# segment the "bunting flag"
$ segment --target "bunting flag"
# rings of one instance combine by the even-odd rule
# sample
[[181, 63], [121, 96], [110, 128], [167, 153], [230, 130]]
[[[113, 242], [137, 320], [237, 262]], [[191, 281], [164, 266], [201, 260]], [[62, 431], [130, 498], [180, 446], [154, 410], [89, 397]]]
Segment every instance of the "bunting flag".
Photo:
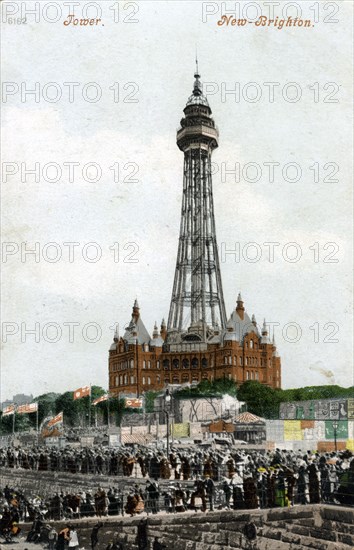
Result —
[[143, 406], [143, 402], [142, 398], [129, 398], [125, 399], [125, 406], [129, 408], [142, 408]]
[[105, 395], [101, 395], [103, 396], [99, 397], [92, 402], [92, 405], [95, 406], [100, 403], [106, 401], [108, 399], [108, 395], [107, 394]]
[[15, 406], [16, 405], [12, 404], [3, 409], [3, 416], [6, 416], [11, 415], [15, 413]]
[[74, 392], [73, 398], [74, 400], [82, 398], [90, 395], [90, 391], [91, 391], [89, 386], [85, 386], [80, 388], [75, 391]]
[[38, 403], [30, 403], [32, 404], [27, 404], [19, 405], [16, 410], [17, 413], [20, 414], [28, 414], [33, 413], [38, 411]]
[[49, 421], [47, 425], [48, 428], [53, 426], [55, 425], [63, 422], [63, 412], [61, 412], [58, 414]]

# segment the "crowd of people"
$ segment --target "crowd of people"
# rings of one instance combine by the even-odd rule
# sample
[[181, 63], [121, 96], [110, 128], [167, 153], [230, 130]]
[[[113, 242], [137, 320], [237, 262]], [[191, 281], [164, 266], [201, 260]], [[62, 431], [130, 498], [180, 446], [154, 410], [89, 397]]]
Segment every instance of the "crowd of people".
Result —
[[[167, 513], [180, 513], [190, 510], [206, 512], [218, 509], [248, 509], [281, 507], [299, 504], [327, 502], [347, 506], [354, 505], [354, 456], [350, 451], [328, 453], [279, 451], [266, 452], [241, 450], [205, 450], [197, 447], [181, 450], [173, 447], [168, 456], [162, 451], [137, 446], [133, 448], [106, 449], [96, 448], [85, 449], [7, 448], [0, 449], [0, 467], [44, 471], [61, 471], [85, 474], [105, 474], [117, 476], [114, 485], [108, 488], [107, 483], [112, 483], [112, 478], [102, 478], [102, 485], [95, 490], [63, 491], [42, 495], [35, 495], [16, 487], [5, 486], [0, 492], [0, 536], [8, 541], [21, 532], [20, 522], [32, 522], [32, 528], [28, 536], [28, 542], [35, 542], [44, 536], [50, 548], [61, 550], [68, 537], [75, 542], [77, 535], [72, 522], [83, 517], [102, 518], [109, 516]], [[47, 522], [56, 520], [69, 521], [66, 534], [53, 532]]]
[[[42, 471], [60, 471], [78, 474], [103, 474], [117, 477], [117, 486], [107, 491], [100, 489], [94, 494], [87, 492], [51, 495], [46, 505], [53, 519], [68, 517], [68, 510], [80, 511], [80, 515], [114, 515], [123, 513], [129, 500], [138, 500], [137, 509], [148, 508], [153, 512], [162, 507], [168, 511], [176, 510], [176, 500], [180, 503], [177, 508], [194, 508], [193, 493], [200, 493], [204, 499], [203, 485], [212, 510], [215, 501], [226, 507], [241, 508], [253, 508], [332, 501], [347, 505], [354, 504], [354, 457], [350, 451], [325, 453], [314, 452], [270, 451], [266, 452], [241, 450], [204, 450], [197, 446], [182, 450], [173, 447], [168, 455], [162, 451], [141, 446], [131, 448], [103, 449], [98, 447], [77, 449], [70, 448], [50, 449], [44, 447], [24, 448], [0, 448], [0, 467]], [[132, 477], [139, 483], [129, 491], [119, 481]], [[31, 516], [31, 505], [24, 514]], [[143, 491], [141, 481], [148, 479]], [[19, 513], [22, 520], [23, 514], [20, 506]]]
[[6, 447], [0, 448], [0, 468], [19, 469], [41, 471], [63, 472], [75, 474], [98, 475], [121, 477], [146, 477], [156, 480], [171, 480], [188, 481], [207, 476], [217, 483], [223, 478], [238, 479], [237, 485], [248, 475], [254, 478], [275, 477], [274, 468], [278, 467], [277, 476], [281, 478], [285, 471], [288, 485], [292, 484], [290, 478], [294, 475], [294, 486], [298, 486], [299, 492], [303, 493], [302, 486], [308, 484], [318, 478], [321, 489], [325, 499], [335, 490], [342, 475], [352, 467], [353, 456], [350, 451], [326, 453], [313, 452], [272, 451], [268, 452], [226, 449], [217, 451], [196, 446], [183, 449], [173, 447], [169, 453], [145, 446], [135, 445], [131, 447], [108, 448], [100, 447], [73, 448], [69, 446], [62, 448], [34, 447], [26, 448]]

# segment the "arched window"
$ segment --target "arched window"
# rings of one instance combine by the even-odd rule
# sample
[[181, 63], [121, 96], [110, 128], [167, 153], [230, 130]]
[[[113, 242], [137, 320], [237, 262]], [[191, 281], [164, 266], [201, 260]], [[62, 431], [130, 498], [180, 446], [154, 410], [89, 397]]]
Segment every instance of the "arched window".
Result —
[[246, 371], [246, 379], [249, 380], [250, 379], [249, 376], [249, 371]]
[[146, 367], [146, 362], [144, 359], [143, 364], [143, 369], [147, 368]]
[[191, 365], [193, 369], [197, 369], [198, 367], [198, 360], [197, 358], [193, 358], [191, 364]]
[[130, 379], [130, 383], [133, 384], [134, 384], [134, 376], [131, 376]]
[[115, 384], [117, 387], [118, 383], [118, 376], [116, 376], [115, 380]]
[[147, 384], [150, 385], [151, 385], [151, 379], [149, 376], [147, 379]]
[[196, 382], [194, 381], [199, 381], [199, 378], [197, 374], [193, 374], [192, 377], [192, 381]]
[[239, 365], [242, 366], [243, 366], [243, 358], [241, 357], [239, 357]]
[[206, 358], [202, 358], [201, 365], [202, 363], [202, 368], [207, 368], [208, 366], [208, 362]]
[[156, 378], [156, 383], [159, 384], [160, 384], [160, 375], [157, 375]]
[[160, 361], [158, 360], [156, 365], [157, 369], [160, 369]]
[[224, 359], [224, 363], [226, 366], [227, 362], [227, 356], [225, 356]]
[[250, 347], [252, 350], [254, 346], [253, 341], [252, 339], [250, 342]]
[[174, 359], [173, 362], [173, 369], [179, 369], [179, 361], [178, 359]]
[[187, 374], [183, 374], [182, 377], [182, 382], [188, 382], [189, 380], [189, 375]]
[[151, 367], [151, 363], [152, 362], [148, 361], [148, 369], [152, 368]]
[[122, 385], [123, 383], [123, 377], [121, 374], [119, 377], [119, 385]]
[[143, 376], [142, 379], [142, 384], [145, 385], [145, 376]]
[[174, 375], [173, 378], [173, 384], [177, 384], [179, 383], [179, 379], [178, 376]]
[[183, 359], [182, 362], [182, 368], [185, 369], [189, 369], [189, 360], [187, 359]]
[[169, 366], [170, 364], [168, 359], [164, 359], [166, 360], [163, 360], [163, 369], [165, 370], [169, 370]]
[[232, 363], [232, 357], [230, 354], [229, 359], [229, 365], [233, 364]]
[[128, 376], [126, 375], [124, 375], [124, 384], [127, 384], [128, 382]]

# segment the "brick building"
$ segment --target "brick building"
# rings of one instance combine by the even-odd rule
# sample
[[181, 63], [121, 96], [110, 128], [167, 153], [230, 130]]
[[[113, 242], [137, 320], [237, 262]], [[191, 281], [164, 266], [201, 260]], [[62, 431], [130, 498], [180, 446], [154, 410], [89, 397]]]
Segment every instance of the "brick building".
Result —
[[254, 317], [250, 320], [239, 294], [235, 310], [227, 324], [227, 331], [215, 330], [207, 342], [187, 341], [182, 344], [165, 344], [167, 333], [166, 326], [163, 320], [159, 332], [156, 324], [151, 338], [141, 318], [138, 303], [134, 304], [131, 321], [123, 337], [118, 338], [117, 333], [109, 352], [109, 387], [112, 394], [124, 393], [140, 395], [144, 392], [164, 388], [166, 384], [197, 383], [205, 379], [212, 380], [220, 378], [229, 378], [240, 384], [248, 380], [255, 380], [275, 388], [281, 386], [281, 364], [274, 340], [270, 340], [265, 322], [260, 333]]
[[248, 380], [255, 380], [274, 388], [281, 387], [281, 366], [274, 339], [270, 340], [266, 324], [259, 330], [254, 316], [248, 317], [240, 293], [230, 318], [226, 318], [216, 236], [213, 201], [211, 160], [212, 152], [218, 145], [219, 134], [214, 122], [208, 100], [203, 94], [197, 67], [193, 91], [188, 100], [177, 136], [177, 145], [184, 154], [183, 191], [180, 234], [174, 282], [167, 326], [163, 319], [159, 330], [156, 323], [151, 336], [143, 323], [138, 302], [134, 303], [131, 320], [122, 338], [116, 333], [109, 352], [109, 389], [112, 394], [140, 395], [146, 391], [163, 389], [168, 384], [194, 384], [206, 379], [210, 380], [226, 378], [240, 384]]

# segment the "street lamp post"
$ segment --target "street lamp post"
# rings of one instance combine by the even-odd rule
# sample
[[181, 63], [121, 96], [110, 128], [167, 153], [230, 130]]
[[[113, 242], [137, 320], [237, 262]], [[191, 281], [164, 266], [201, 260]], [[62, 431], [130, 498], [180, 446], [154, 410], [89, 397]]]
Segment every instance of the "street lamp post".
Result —
[[338, 421], [336, 420], [334, 420], [332, 424], [334, 433], [334, 442], [335, 452], [337, 452], [337, 437]]
[[169, 423], [170, 414], [169, 410], [171, 402], [171, 395], [168, 388], [167, 388], [165, 392], [164, 400], [165, 402], [165, 409], [164, 411], [166, 416], [167, 426], [166, 442], [167, 444], [167, 458], [169, 455], [169, 437], [170, 421]]

